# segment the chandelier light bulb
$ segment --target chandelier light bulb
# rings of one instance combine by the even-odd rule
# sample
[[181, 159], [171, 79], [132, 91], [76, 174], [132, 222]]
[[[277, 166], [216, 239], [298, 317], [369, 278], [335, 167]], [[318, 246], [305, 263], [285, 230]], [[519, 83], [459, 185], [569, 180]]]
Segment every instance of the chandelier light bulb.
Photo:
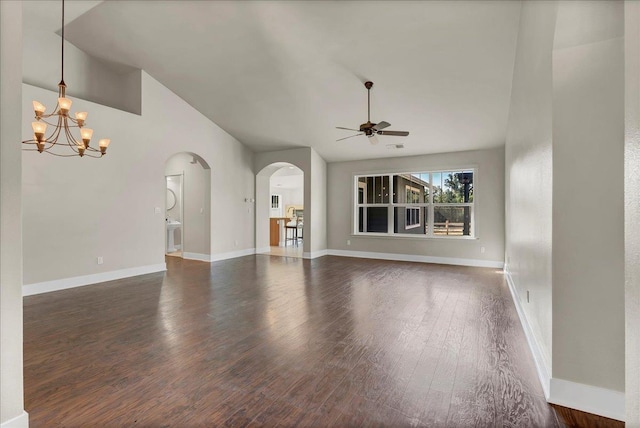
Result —
[[42, 142], [44, 138], [44, 135], [46, 131], [47, 124], [43, 122], [38, 121], [36, 122], [32, 122], [32, 128], [34, 132], [36, 139], [38, 142]]
[[46, 109], [46, 107], [42, 104], [39, 102], [34, 100], [32, 103], [33, 103], [33, 106], [36, 117], [41, 117], [44, 113]]
[[87, 128], [82, 128], [80, 131], [82, 139], [86, 147], [89, 143], [91, 139], [93, 133], [93, 129]]
[[88, 113], [86, 112], [76, 112], [75, 114], [75, 118], [79, 127], [82, 127], [84, 124], [84, 120], [85, 122]]
[[69, 99], [64, 97], [60, 97], [59, 99], [58, 97], [58, 102], [60, 113], [64, 115], [68, 114], [72, 104], [72, 100]]
[[103, 155], [105, 154], [110, 142], [110, 139], [102, 139], [100, 140], [99, 141], [99, 148]]
[[79, 156], [83, 157], [85, 150], [85, 146], [81, 145], [78, 145], [77, 147]]

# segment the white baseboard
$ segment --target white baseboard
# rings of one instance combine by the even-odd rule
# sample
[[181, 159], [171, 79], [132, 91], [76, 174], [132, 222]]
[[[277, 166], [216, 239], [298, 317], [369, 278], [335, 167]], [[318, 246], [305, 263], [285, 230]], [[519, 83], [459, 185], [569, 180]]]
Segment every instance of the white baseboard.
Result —
[[551, 378], [550, 383], [550, 395], [547, 400], [548, 402], [621, 421], [625, 421], [625, 394], [621, 392], [597, 387], [573, 382], [561, 379]]
[[256, 249], [254, 248], [247, 249], [225, 253], [213, 254], [210, 259], [211, 262], [224, 260], [251, 255], [256, 254]]
[[27, 412], [23, 411], [20, 415], [16, 417], [4, 422], [0, 424], [0, 428], [29, 428], [29, 418]]
[[211, 256], [207, 254], [195, 253], [188, 252], [184, 252], [183, 251], [182, 256], [183, 259], [194, 260], [200, 261], [209, 262], [211, 258]]
[[269, 254], [271, 250], [271, 247], [269, 246], [267, 247], [257, 248], [255, 252], [257, 253], [255, 254]]
[[507, 266], [504, 267], [505, 276], [521, 323], [530, 349], [533, 355], [539, 379], [547, 401], [554, 404], [622, 421], [625, 419], [625, 395], [621, 392], [573, 382], [551, 377], [551, 371], [548, 366], [535, 336], [523, 309], [512, 277]]
[[325, 256], [329, 254], [329, 250], [324, 249], [326, 250], [322, 250], [310, 252], [303, 252], [303, 258], [306, 259], [314, 259], [320, 257]]
[[326, 254], [331, 255], [349, 257], [363, 258], [400, 261], [417, 262], [443, 264], [479, 267], [486, 267], [502, 269], [505, 264], [501, 261], [494, 261], [471, 259], [441, 257], [414, 255], [406, 254], [388, 253], [370, 252], [343, 250], [329, 249]]
[[504, 270], [505, 275], [517, 313], [524, 331], [529, 347], [533, 356], [539, 380], [543, 389], [545, 397], [548, 402], [550, 395], [550, 389], [551, 371], [546, 360], [543, 356], [542, 350], [535, 336], [524, 311], [521, 305], [519, 296], [507, 265], [505, 265]]
[[125, 278], [157, 272], [166, 271], [166, 263], [149, 265], [87, 275], [29, 284], [23, 286], [23, 296], [27, 296], [61, 290], [88, 285]]

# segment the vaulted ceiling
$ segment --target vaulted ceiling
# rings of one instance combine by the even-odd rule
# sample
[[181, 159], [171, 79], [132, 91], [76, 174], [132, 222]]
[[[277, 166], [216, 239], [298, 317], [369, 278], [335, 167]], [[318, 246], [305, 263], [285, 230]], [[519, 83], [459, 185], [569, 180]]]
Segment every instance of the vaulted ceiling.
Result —
[[[512, 1], [104, 1], [87, 10], [66, 27], [67, 39], [86, 53], [105, 60], [141, 68], [254, 151], [264, 151], [311, 145], [327, 161], [334, 161], [444, 152], [503, 146], [505, 138], [521, 3]], [[373, 80], [371, 122], [387, 121], [393, 125], [388, 129], [411, 131], [410, 137], [379, 137], [380, 144], [372, 147], [364, 136], [338, 142], [334, 140], [351, 134], [334, 128], [338, 126], [356, 128], [367, 119], [366, 91], [362, 82]], [[389, 149], [387, 145], [404, 143], [405, 149]], [[70, 2], [70, 11], [82, 2]]]

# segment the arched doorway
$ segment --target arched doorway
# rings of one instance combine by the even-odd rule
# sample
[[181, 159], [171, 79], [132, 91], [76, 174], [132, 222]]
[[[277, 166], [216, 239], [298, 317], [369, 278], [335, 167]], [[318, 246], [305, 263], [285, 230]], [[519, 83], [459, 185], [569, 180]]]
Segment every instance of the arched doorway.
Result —
[[276, 162], [264, 168], [257, 176], [256, 201], [256, 235], [263, 238], [262, 245], [258, 245], [259, 253], [272, 255], [302, 258], [303, 254], [304, 234], [304, 171], [297, 166], [287, 162]]
[[166, 161], [165, 166], [166, 203], [165, 208], [165, 255], [189, 259], [209, 261], [211, 252], [211, 171], [207, 162], [199, 155], [189, 152], [181, 152], [173, 155]]

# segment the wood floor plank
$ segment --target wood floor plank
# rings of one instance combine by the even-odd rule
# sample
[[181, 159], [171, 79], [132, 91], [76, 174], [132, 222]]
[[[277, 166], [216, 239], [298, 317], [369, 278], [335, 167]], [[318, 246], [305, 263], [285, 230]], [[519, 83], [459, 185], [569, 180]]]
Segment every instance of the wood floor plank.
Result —
[[67, 426], [322, 426], [558, 426], [554, 410], [545, 403], [530, 354], [502, 275], [492, 269], [331, 257], [308, 260], [257, 255], [211, 263], [166, 258], [169, 271], [24, 298], [25, 405], [32, 427]]

